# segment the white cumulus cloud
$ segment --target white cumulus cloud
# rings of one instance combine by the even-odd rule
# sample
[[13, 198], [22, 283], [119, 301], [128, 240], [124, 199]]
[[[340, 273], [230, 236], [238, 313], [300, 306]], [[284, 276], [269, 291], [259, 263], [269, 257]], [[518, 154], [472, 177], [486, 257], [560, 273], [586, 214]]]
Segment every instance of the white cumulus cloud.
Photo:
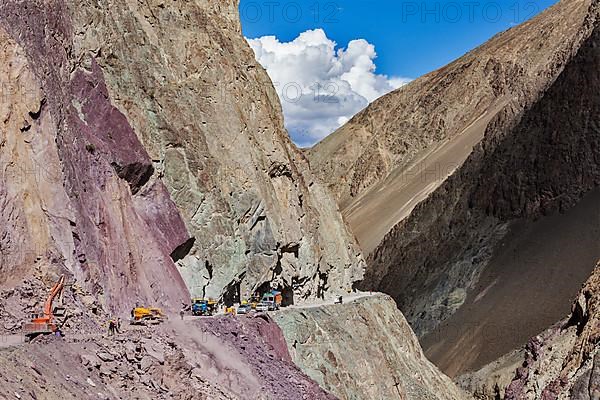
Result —
[[336, 48], [337, 44], [328, 38], [322, 29], [305, 31], [291, 42], [281, 42], [274, 36], [266, 36], [254, 39], [247, 39], [254, 52], [258, 61], [267, 71], [276, 88], [282, 103], [286, 126], [295, 142], [301, 146], [309, 146], [331, 133], [375, 99], [407, 83], [409, 79], [376, 74], [376, 66], [374, 61], [376, 57], [375, 47], [364, 39], [359, 39], [349, 42], [346, 48]]

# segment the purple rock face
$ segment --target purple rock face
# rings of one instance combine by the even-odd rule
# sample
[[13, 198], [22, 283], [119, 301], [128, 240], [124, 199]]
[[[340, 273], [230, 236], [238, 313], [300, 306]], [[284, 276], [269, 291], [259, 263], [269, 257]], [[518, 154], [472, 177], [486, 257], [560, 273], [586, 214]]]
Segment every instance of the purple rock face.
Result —
[[79, 114], [73, 121], [81, 135], [89, 139], [90, 143], [86, 145], [86, 150], [91, 153], [99, 152], [110, 164], [116, 171], [118, 176], [128, 182], [133, 194], [137, 193], [144, 184], [148, 182], [154, 171], [151, 161], [149, 157], [126, 118], [118, 109], [111, 104], [102, 72], [96, 61], [92, 58], [92, 71], [88, 72], [81, 69], [76, 70], [71, 82], [72, 102], [78, 110]]
[[[44, 97], [37, 118], [48, 111], [56, 136], [54, 142], [63, 173], [56, 181], [68, 195], [70, 203], [63, 206], [72, 212], [72, 242], [66, 244], [53, 237], [57, 249], [74, 248], [75, 254], [63, 254], [49, 261], [56, 267], [69, 270], [79, 282], [98, 295], [102, 295], [106, 306], [114, 311], [124, 311], [137, 301], [173, 308], [178, 307], [181, 300], [189, 299], [189, 292], [169, 255], [191, 240], [178, 211], [161, 181], [153, 178], [154, 169], [148, 155], [125, 116], [111, 103], [101, 69], [92, 57], [90, 72], [80, 67], [71, 69], [72, 32], [65, 4], [58, 1], [36, 6], [30, 2], [2, 4], [0, 8], [0, 29], [4, 29], [24, 51], [29, 65], [39, 81]], [[20, 226], [4, 227], [10, 230], [17, 237]], [[5, 181], [0, 185], [9, 187], [15, 182]], [[42, 196], [54, 195], [41, 191]], [[67, 260], [77, 260], [71, 264]]]

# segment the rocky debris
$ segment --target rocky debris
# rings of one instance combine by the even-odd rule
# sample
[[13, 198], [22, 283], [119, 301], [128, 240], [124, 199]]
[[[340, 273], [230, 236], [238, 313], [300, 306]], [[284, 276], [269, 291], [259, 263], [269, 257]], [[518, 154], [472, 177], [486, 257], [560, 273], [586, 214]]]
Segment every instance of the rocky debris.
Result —
[[[588, 279], [600, 254], [598, 236], [600, 232], [600, 189], [585, 196], [575, 207], [565, 212], [539, 218], [535, 221], [522, 221], [510, 225], [508, 232], [497, 246], [493, 255], [473, 287], [469, 288], [466, 298], [453, 315], [429, 333], [421, 337], [421, 343], [428, 358], [452, 378], [465, 372], [477, 370], [514, 349], [524, 346], [531, 337], [547, 329], [570, 312], [571, 304], [581, 288], [582, 283]], [[423, 317], [424, 322], [435, 315], [434, 310], [429, 310]], [[438, 345], [443, 341], [445, 346]]]
[[392, 299], [385, 295], [377, 294], [360, 298], [338, 305], [329, 305], [310, 308], [297, 308], [283, 310], [274, 314], [274, 318], [283, 331], [294, 362], [308, 375], [329, 391], [342, 399], [466, 399], [470, 397], [457, 388], [455, 384], [426, 359], [414, 334]]
[[303, 373], [291, 362], [281, 331], [268, 316], [252, 318], [208, 318], [196, 321], [179, 322], [151, 328], [128, 328], [121, 334], [114, 336], [95, 335], [82, 337], [48, 338], [35, 344], [29, 344], [0, 351], [0, 376], [5, 383], [0, 389], [0, 397], [17, 395], [39, 399], [73, 398], [190, 399], [334, 399]]
[[287, 348], [283, 332], [268, 314], [252, 314], [247, 316], [235, 318], [229, 317], [201, 319], [193, 323], [202, 333], [202, 341], [196, 344], [201, 348], [212, 348], [211, 337], [216, 337], [233, 351], [238, 353], [246, 366], [244, 368], [248, 382], [256, 381], [256, 387], [247, 389], [242, 397], [249, 398], [258, 398], [262, 396], [269, 399], [335, 399], [336, 397], [328, 393], [306, 375], [293, 363]]
[[590, 368], [576, 380], [572, 387], [570, 395], [572, 400], [592, 400], [600, 398], [600, 355], [597, 353], [594, 357], [593, 362], [593, 366]]
[[[22, 334], [22, 324], [31, 320], [32, 315], [37, 315], [41, 313], [51, 287], [55, 284], [59, 277], [55, 272], [45, 271], [41, 268], [36, 270], [33, 276], [17, 284], [11, 289], [0, 291], [0, 295], [3, 301], [0, 305], [0, 333], [7, 334]], [[72, 276], [68, 275], [68, 271], [62, 271], [67, 275], [66, 284], [61, 296], [55, 299], [54, 306], [64, 306], [66, 312], [65, 317], [61, 317], [60, 321], [64, 321], [61, 328], [68, 333], [73, 329], [80, 332], [97, 332], [102, 329], [108, 314], [99, 300], [77, 284]]]

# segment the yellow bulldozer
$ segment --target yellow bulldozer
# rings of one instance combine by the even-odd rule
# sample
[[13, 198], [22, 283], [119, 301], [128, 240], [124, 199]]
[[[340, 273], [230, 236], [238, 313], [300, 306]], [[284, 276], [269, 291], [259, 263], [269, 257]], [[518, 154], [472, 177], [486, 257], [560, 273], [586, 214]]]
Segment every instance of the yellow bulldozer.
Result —
[[162, 322], [167, 319], [167, 315], [159, 308], [155, 307], [134, 307], [131, 312], [131, 317], [130, 324], [135, 325], [158, 324]]

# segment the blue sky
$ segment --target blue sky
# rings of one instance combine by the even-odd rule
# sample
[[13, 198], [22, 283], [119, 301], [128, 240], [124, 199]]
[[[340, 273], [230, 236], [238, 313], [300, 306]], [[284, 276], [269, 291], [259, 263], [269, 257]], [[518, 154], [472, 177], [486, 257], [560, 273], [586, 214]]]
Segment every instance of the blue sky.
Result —
[[[241, 0], [240, 11], [244, 36], [248, 38], [258, 38], [273, 35], [282, 43], [294, 41], [302, 32], [319, 28], [323, 30], [327, 38], [336, 43], [336, 49], [346, 48], [349, 42], [355, 39], [363, 39], [374, 47], [378, 56], [372, 60], [376, 66], [376, 73], [394, 77], [414, 78], [443, 66], [484, 42], [494, 35], [528, 19], [556, 2], [552, 0], [527, 1], [523, 0], [408, 1], [322, 0]], [[265, 56], [261, 62], [270, 74], [275, 68], [275, 58], [272, 53], [270, 58]], [[287, 126], [296, 142], [302, 141], [295, 137], [295, 128]], [[305, 144], [310, 145], [311, 139], [305, 138]], [[323, 133], [312, 136], [321, 138]]]

